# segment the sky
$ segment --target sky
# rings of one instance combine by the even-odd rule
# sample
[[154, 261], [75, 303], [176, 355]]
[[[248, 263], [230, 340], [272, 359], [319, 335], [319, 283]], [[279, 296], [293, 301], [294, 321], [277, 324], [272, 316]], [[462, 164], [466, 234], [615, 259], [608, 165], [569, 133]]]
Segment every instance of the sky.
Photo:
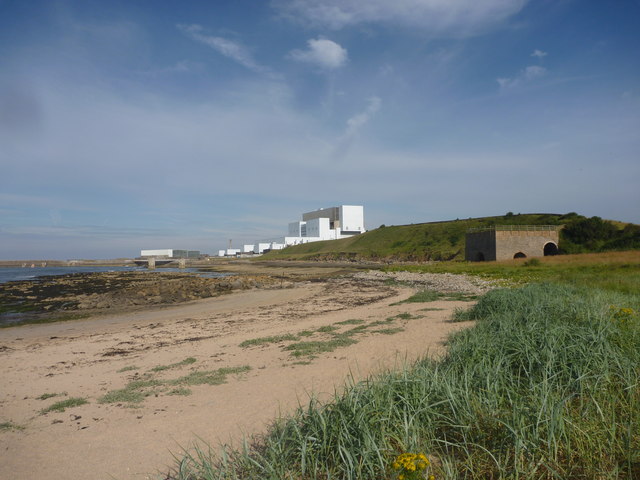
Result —
[[239, 0], [184, 1], [140, 0], [0, 0], [0, 259], [59, 259], [136, 257], [142, 249], [192, 249], [214, 254], [220, 249], [285, 236], [288, 223], [300, 220], [303, 212], [339, 205], [364, 205], [366, 228], [515, 213], [568, 213], [640, 223], [640, 1], [636, 0]]

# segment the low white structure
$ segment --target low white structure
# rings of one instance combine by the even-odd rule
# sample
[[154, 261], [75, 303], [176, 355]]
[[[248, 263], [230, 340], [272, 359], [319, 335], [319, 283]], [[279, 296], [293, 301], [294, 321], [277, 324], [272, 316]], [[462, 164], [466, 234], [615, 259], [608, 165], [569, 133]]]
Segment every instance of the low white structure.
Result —
[[264, 242], [262, 243], [258, 243], [254, 245], [254, 248], [253, 253], [256, 254], [260, 254], [264, 253], [265, 250], [269, 250], [271, 248], [271, 244], [269, 243]]
[[167, 249], [157, 249], [153, 250], [141, 250], [140, 257], [155, 257], [178, 258], [198, 258], [200, 255], [200, 251], [189, 250]]

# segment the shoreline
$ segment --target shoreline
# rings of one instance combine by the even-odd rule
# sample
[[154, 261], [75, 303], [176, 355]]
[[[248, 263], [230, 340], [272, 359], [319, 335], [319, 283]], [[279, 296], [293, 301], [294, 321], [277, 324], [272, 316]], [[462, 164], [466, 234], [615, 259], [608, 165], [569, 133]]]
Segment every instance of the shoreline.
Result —
[[[311, 282], [297, 282], [285, 288], [252, 289], [160, 309], [107, 315], [71, 322], [31, 325], [0, 330], [0, 360], [3, 364], [0, 393], [1, 421], [16, 427], [0, 430], [0, 444], [7, 460], [0, 465], [1, 478], [83, 478], [157, 479], [173, 465], [172, 453], [178, 455], [200, 438], [213, 445], [240, 441], [243, 435], [262, 433], [278, 415], [292, 412], [298, 405], [307, 403], [310, 393], [327, 400], [348, 381], [364, 380], [367, 376], [428, 355], [442, 354], [448, 333], [471, 325], [447, 322], [454, 309], [470, 306], [466, 301], [439, 300], [429, 303], [399, 303], [421, 287], [385, 283], [383, 279], [345, 277]], [[348, 335], [353, 342], [311, 355], [295, 355], [287, 348], [310, 341], [327, 345], [337, 334]], [[120, 392], [140, 379], [156, 385], [141, 390], [142, 401], [101, 402], [109, 393]], [[222, 369], [232, 372], [219, 384], [196, 384], [182, 380]], [[60, 412], [40, 413], [57, 402], [80, 397], [88, 402]]]

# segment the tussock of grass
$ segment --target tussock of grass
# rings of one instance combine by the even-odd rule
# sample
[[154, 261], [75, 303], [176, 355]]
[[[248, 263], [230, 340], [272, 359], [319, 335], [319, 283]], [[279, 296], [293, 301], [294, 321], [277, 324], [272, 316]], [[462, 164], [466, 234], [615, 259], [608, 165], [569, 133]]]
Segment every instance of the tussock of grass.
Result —
[[244, 348], [246, 347], [262, 345], [274, 343], [280, 343], [286, 341], [294, 341], [299, 339], [299, 335], [289, 334], [285, 334], [281, 335], [264, 337], [261, 337], [253, 339], [246, 340], [240, 343], [239, 346]]
[[418, 292], [406, 299], [396, 303], [390, 304], [393, 306], [408, 303], [423, 303], [436, 301], [442, 297], [442, 294], [436, 291], [432, 290], [423, 290]]
[[8, 422], [1, 422], [0, 425], [0, 431], [9, 431], [16, 430], [21, 431], [25, 429], [25, 427], [14, 423], [10, 421], [6, 421]]
[[[163, 380], [149, 377], [132, 381], [127, 384], [124, 388], [109, 392], [100, 398], [98, 403], [123, 403], [134, 404], [142, 402], [147, 397], [151, 395], [166, 392], [171, 395], [188, 395], [192, 392], [185, 386], [210, 385], [219, 385], [225, 383], [228, 375], [239, 374], [251, 370], [250, 366], [242, 366], [238, 367], [227, 367], [209, 371], [196, 371], [175, 379]], [[172, 389], [168, 391], [169, 387], [177, 387]]]
[[126, 366], [122, 368], [118, 370], [117, 369], [117, 373], [124, 373], [124, 372], [137, 370], [140, 369], [136, 366]]
[[221, 368], [217, 370], [205, 371], [196, 371], [180, 378], [168, 381], [167, 384], [172, 385], [187, 385], [191, 386], [202, 385], [219, 385], [226, 382], [227, 375], [238, 374], [247, 372], [252, 369], [248, 366], [237, 367]]
[[162, 371], [170, 369], [177, 368], [195, 363], [197, 360], [193, 357], [189, 357], [184, 360], [172, 364], [166, 365], [157, 366], [152, 368], [151, 371], [156, 372]]
[[130, 382], [122, 389], [111, 391], [106, 394], [99, 399], [99, 403], [140, 403], [148, 396], [154, 393], [156, 387], [162, 386], [164, 382], [154, 379], [144, 379], [142, 380], [135, 380]]
[[332, 352], [338, 348], [349, 346], [358, 342], [344, 335], [341, 335], [325, 341], [306, 341], [294, 343], [284, 348], [284, 350], [289, 351], [294, 357], [309, 356], [314, 356], [320, 353]]
[[188, 396], [192, 394], [192, 392], [189, 388], [179, 387], [181, 388], [176, 388], [171, 390], [166, 394], [168, 395]]
[[374, 330], [370, 331], [373, 333], [388, 335], [391, 335], [399, 333], [404, 331], [405, 329], [401, 327], [397, 327], [395, 328], [390, 328]]
[[45, 393], [35, 398], [38, 400], [44, 400], [58, 396], [65, 396], [68, 394], [65, 392], [61, 392], [63, 393]]
[[75, 397], [57, 402], [46, 408], [41, 410], [41, 414], [45, 414], [51, 412], [64, 412], [67, 408], [71, 408], [86, 404], [89, 402], [86, 399], [78, 397]]
[[348, 320], [337, 322], [336, 321], [335, 325], [358, 325], [364, 323], [364, 320], [360, 319], [348, 319]]
[[512, 479], [640, 479], [640, 295], [626, 295], [598, 290], [545, 284], [488, 293], [463, 317], [477, 319], [476, 326], [450, 337], [448, 355], [440, 361], [426, 359], [398, 372], [393, 372], [350, 386], [327, 405], [315, 401], [292, 416], [276, 422], [267, 436], [238, 450], [215, 451], [199, 449], [181, 460], [174, 476], [180, 479], [254, 479], [273, 478], [370, 480], [391, 477], [390, 462], [401, 452], [424, 452], [435, 459], [436, 477], [449, 480]]

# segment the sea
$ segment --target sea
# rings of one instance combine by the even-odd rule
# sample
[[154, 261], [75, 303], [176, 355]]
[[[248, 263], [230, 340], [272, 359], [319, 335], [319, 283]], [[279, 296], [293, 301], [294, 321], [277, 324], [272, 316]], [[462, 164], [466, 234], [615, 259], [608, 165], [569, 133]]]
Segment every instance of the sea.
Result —
[[10, 267], [0, 267], [0, 284], [12, 281], [19, 281], [32, 280], [41, 276], [53, 276], [78, 273], [111, 272], [145, 271], [150, 274], [157, 273], [177, 272], [184, 273], [198, 273], [204, 277], [219, 277], [226, 276], [227, 274], [212, 272], [201, 272], [197, 269], [191, 268], [177, 269], [179, 268], [159, 268], [154, 270], [150, 270], [144, 267], [122, 266], [71, 266], [67, 267], [36, 267], [32, 268]]

